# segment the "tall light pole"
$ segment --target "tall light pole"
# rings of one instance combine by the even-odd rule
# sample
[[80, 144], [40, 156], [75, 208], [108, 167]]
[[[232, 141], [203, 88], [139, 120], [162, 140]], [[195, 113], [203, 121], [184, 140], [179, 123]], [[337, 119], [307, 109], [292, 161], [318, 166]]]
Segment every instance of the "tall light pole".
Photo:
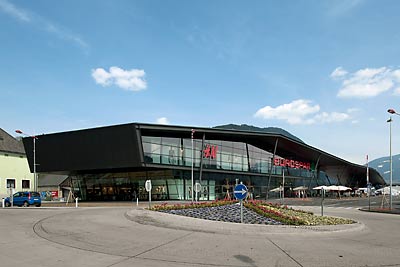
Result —
[[25, 133], [20, 130], [16, 130], [15, 132], [22, 135], [29, 137], [33, 139], [33, 163], [34, 181], [34, 191], [37, 191], [37, 184], [38, 182], [36, 170], [36, 142], [37, 136], [35, 135], [29, 135]]
[[193, 142], [195, 130], [193, 129], [191, 129], [191, 200], [193, 203], [194, 199], [194, 164], [193, 160], [194, 156], [193, 146]]
[[368, 210], [370, 211], [371, 205], [370, 201], [371, 189], [371, 185], [369, 181], [369, 159], [367, 154], [366, 157], [366, 164], [367, 168], [366, 175], [367, 184], [368, 196], [368, 208], [369, 206]]
[[[386, 121], [390, 123], [390, 193], [390, 210], [392, 210], [392, 185], [393, 175], [392, 158], [392, 125], [391, 127], [392, 118], [390, 117], [388, 121]], [[388, 113], [400, 116], [399, 112], [398, 114], [394, 109], [388, 109], [387, 111]]]

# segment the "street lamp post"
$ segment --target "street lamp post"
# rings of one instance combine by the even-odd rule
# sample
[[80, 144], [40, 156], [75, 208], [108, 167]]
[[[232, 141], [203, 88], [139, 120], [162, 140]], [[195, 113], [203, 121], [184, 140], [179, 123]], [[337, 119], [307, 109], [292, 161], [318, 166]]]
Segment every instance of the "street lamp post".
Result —
[[194, 202], [194, 170], [194, 165], [193, 161], [194, 155], [193, 146], [193, 142], [195, 130], [193, 128], [191, 131], [191, 201]]
[[392, 129], [391, 125], [392, 123], [392, 119], [391, 116], [387, 122], [389, 122], [390, 142], [389, 140], [390, 146], [390, 193], [389, 191], [390, 197], [390, 210], [392, 210], [392, 179], [393, 175], [392, 158]]
[[[390, 196], [390, 210], [392, 210], [392, 186], [393, 174], [392, 157], [392, 128], [391, 124], [392, 122], [392, 117], [390, 117], [389, 120], [386, 121], [389, 122], [390, 126], [389, 129], [390, 127], [390, 188], [389, 192]], [[394, 109], [388, 109], [388, 113], [400, 116]]]
[[15, 132], [22, 135], [32, 138], [33, 138], [33, 163], [34, 181], [34, 191], [37, 191], [37, 186], [38, 180], [37, 182], [36, 163], [36, 142], [37, 136], [33, 135], [29, 135], [25, 133], [20, 130], [16, 130]]

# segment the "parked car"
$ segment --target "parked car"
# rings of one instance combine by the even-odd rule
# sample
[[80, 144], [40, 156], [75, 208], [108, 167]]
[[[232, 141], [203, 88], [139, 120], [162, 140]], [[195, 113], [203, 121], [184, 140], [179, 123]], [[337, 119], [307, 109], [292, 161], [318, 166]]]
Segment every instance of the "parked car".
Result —
[[[36, 207], [40, 207], [41, 205], [41, 200], [40, 195], [38, 192], [34, 192], [28, 191], [24, 192], [20, 191], [22, 192], [16, 192], [13, 196], [13, 205], [16, 206], [22, 206], [27, 207], [31, 205], [35, 205]], [[5, 198], [5, 206], [10, 208], [11, 204], [11, 199], [12, 198], [9, 197]]]

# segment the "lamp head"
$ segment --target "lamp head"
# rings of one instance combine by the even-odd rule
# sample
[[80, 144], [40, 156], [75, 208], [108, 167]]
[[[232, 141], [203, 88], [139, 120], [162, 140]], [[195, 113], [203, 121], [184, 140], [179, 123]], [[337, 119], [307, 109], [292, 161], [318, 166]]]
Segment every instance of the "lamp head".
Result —
[[396, 114], [396, 111], [393, 109], [388, 109], [387, 112], [391, 114]]
[[16, 130], [15, 132], [19, 134], [20, 134], [24, 133], [20, 130]]

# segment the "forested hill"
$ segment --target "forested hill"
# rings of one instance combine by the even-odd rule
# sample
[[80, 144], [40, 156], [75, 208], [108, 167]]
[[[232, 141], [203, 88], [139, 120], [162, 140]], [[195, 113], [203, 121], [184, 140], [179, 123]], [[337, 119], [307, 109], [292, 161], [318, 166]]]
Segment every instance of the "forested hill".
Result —
[[[377, 170], [388, 184], [390, 181], [390, 157], [382, 157], [376, 159], [369, 162], [369, 166]], [[392, 158], [392, 164], [393, 174], [392, 178], [393, 184], [400, 184], [400, 155], [393, 155]]]
[[287, 131], [277, 127], [268, 127], [262, 128], [254, 126], [244, 124], [240, 125], [232, 124], [226, 124], [228, 125], [223, 125], [212, 127], [217, 129], [236, 130], [254, 132], [259, 132], [276, 134], [280, 134], [295, 140], [299, 142], [304, 143], [302, 140], [288, 132]]

